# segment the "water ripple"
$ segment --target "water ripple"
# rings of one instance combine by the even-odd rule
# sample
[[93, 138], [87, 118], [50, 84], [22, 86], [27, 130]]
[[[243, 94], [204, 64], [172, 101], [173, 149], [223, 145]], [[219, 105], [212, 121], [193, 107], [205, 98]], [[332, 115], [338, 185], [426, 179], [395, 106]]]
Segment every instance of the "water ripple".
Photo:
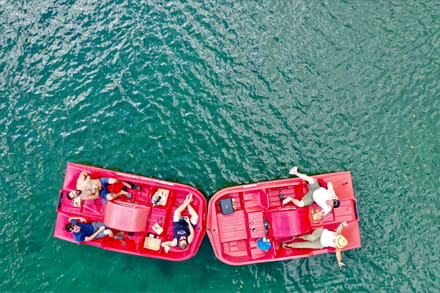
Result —
[[[406, 3], [392, 2], [332, 3], [245, 2], [157, 1], [30, 1], [19, 3], [0, 0], [0, 118], [0, 155], [2, 159], [0, 182], [4, 195], [0, 200], [3, 243], [0, 288], [11, 291], [127, 291], [128, 280], [133, 291], [142, 291], [146, 288], [176, 292], [185, 284], [188, 291], [293, 292], [351, 291], [356, 292], [431, 292], [440, 277], [436, 249], [439, 214], [432, 204], [438, 203], [436, 188], [440, 155], [437, 133], [440, 125], [438, 92], [440, 28], [435, 1]], [[56, 201], [67, 161], [80, 162], [193, 185], [201, 190], [208, 199], [219, 189], [226, 186], [286, 177], [291, 165], [299, 165], [304, 172], [317, 173], [348, 170], [352, 171], [361, 218], [363, 248], [343, 253], [347, 268], [337, 269], [334, 255], [322, 255], [304, 259], [239, 267], [227, 266], [217, 261], [206, 238], [199, 254], [183, 266], [194, 269], [182, 272], [182, 264], [139, 258], [66, 243], [52, 238]], [[169, 282], [169, 271], [179, 271]]]

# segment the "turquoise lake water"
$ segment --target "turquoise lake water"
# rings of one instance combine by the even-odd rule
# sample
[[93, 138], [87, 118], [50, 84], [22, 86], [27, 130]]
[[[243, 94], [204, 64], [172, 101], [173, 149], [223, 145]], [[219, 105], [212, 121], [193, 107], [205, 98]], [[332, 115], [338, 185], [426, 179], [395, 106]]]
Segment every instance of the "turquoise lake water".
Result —
[[[2, 192], [0, 199], [0, 292], [440, 292], [440, 196], [439, 191], [440, 133], [440, 3], [436, 1], [93, 1], [87, 0], [45, 1], [0, 1], [0, 185]], [[53, 237], [57, 200], [67, 162], [82, 163], [187, 184], [197, 188], [209, 199], [217, 191], [228, 186], [289, 177], [288, 170], [295, 165], [308, 174], [351, 170], [359, 207], [362, 247], [344, 253], [345, 268], [338, 267], [333, 253], [311, 258], [235, 267], [224, 264], [216, 259], [206, 236], [196, 257], [184, 262], [171, 262], [115, 253], [84, 245], [76, 245]]]

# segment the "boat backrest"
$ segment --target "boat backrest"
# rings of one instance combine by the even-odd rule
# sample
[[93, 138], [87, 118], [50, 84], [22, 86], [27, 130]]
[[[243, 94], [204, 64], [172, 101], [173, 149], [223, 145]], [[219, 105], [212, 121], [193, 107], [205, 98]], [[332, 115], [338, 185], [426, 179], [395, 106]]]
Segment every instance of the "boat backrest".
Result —
[[250, 224], [246, 223], [244, 211], [240, 210], [228, 215], [217, 214], [220, 239], [221, 243], [227, 242], [244, 239], [248, 239], [247, 231]]
[[[340, 224], [341, 222], [345, 221], [350, 222], [357, 221], [358, 219], [356, 203], [355, 199], [340, 200], [340, 206], [337, 208], [333, 208], [331, 212], [323, 217], [322, 219], [316, 220], [311, 220], [312, 230], [323, 226], [335, 225], [336, 226]], [[316, 209], [320, 210], [319, 206], [315, 203], [309, 207], [312, 209]]]
[[348, 222], [354, 221], [358, 219], [356, 203], [356, 200], [352, 199], [347, 199], [349, 200], [342, 200], [340, 201], [340, 205], [338, 208], [334, 208], [333, 211], [335, 218], [339, 222], [347, 221]]
[[242, 196], [243, 200], [244, 208], [247, 212], [260, 211], [265, 208], [267, 207], [266, 196], [265, 196], [263, 191], [258, 189], [256, 190], [255, 190], [243, 192]]
[[139, 205], [131, 203], [109, 201], [106, 205], [104, 218], [104, 222], [108, 227], [119, 230], [129, 232], [140, 232], [146, 230], [148, 218], [150, 213], [151, 207]]
[[268, 235], [275, 239], [279, 238], [283, 238], [300, 235], [307, 233], [311, 230], [311, 224], [309, 218], [309, 208], [297, 208], [299, 209], [275, 210], [266, 212], [265, 215], [270, 225], [270, 227]]

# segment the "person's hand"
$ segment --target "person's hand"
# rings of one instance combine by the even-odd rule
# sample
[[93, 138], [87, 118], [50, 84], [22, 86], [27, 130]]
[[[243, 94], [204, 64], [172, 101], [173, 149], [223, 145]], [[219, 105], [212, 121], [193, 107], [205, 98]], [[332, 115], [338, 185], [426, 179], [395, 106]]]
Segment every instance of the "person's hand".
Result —
[[321, 211], [322, 212], [316, 211], [314, 215], [314, 218], [317, 220], [321, 220], [323, 217], [323, 212]]
[[342, 267], [346, 265], [342, 262], [340, 262], [338, 263], [339, 267]]
[[185, 202], [191, 203], [193, 199], [193, 194], [192, 193], [188, 193], [185, 199]]
[[189, 225], [190, 221], [189, 217], [185, 216], [184, 215], [184, 219]]
[[167, 245], [163, 243], [162, 242], [162, 246], [164, 249], [165, 253], [168, 253], [170, 249], [171, 248]]
[[349, 226], [347, 225], [349, 224], [345, 221], [341, 223], [343, 224], [342, 225], [345, 227]]

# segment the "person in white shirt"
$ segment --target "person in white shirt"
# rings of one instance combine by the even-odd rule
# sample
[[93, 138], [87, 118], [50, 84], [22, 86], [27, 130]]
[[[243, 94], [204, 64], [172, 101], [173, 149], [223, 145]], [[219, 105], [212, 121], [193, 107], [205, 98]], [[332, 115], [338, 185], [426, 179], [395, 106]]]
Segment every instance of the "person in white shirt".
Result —
[[342, 261], [342, 249], [347, 246], [348, 242], [346, 238], [342, 234], [343, 229], [348, 226], [347, 222], [343, 221], [338, 227], [336, 231], [332, 231], [324, 228], [320, 228], [315, 230], [310, 234], [306, 234], [301, 236], [292, 237], [292, 239], [301, 239], [306, 241], [300, 242], [285, 242], [281, 243], [281, 247], [286, 249], [290, 248], [307, 249], [321, 249], [327, 247], [331, 247], [336, 248], [336, 256], [338, 263], [341, 267], [345, 265]]
[[309, 190], [304, 197], [300, 200], [293, 198], [290, 196], [284, 198], [282, 202], [283, 206], [291, 202], [299, 207], [309, 206], [315, 202], [323, 209], [319, 213], [315, 214], [315, 219], [320, 219], [324, 216], [328, 214], [332, 209], [340, 206], [340, 202], [334, 191], [333, 184], [330, 182], [327, 189], [319, 185], [317, 180], [303, 173], [299, 173], [297, 167], [293, 167], [289, 172], [289, 174], [298, 176], [301, 179], [307, 181]]

